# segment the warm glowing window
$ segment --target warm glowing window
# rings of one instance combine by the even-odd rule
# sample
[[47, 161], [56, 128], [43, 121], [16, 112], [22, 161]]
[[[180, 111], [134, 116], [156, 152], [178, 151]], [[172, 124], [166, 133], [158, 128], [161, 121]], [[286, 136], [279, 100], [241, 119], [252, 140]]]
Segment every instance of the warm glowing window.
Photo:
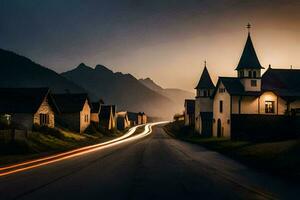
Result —
[[251, 80], [251, 85], [252, 87], [256, 87], [257, 85], [257, 80]]
[[273, 101], [265, 101], [265, 113], [274, 113], [275, 112], [274, 107], [275, 102]]
[[49, 123], [49, 115], [47, 114], [40, 114], [40, 125], [48, 125]]
[[85, 115], [84, 120], [86, 122], [88, 122], [89, 118], [89, 116], [87, 115]]

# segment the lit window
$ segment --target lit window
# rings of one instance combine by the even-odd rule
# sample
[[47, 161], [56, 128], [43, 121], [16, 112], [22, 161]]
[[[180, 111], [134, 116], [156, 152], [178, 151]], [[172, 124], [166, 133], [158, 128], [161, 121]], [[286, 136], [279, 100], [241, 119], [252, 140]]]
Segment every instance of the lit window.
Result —
[[274, 101], [265, 101], [265, 113], [274, 113], [275, 112], [274, 107], [274, 103], [275, 105]]
[[257, 85], [257, 80], [251, 80], [251, 85], [252, 87], [256, 87]]

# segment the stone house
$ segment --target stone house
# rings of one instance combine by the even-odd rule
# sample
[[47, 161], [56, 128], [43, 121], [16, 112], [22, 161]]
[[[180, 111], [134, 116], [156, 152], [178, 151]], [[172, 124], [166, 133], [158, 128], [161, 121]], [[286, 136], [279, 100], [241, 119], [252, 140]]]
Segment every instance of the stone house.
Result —
[[89, 99], [87, 94], [86, 93], [78, 94], [64, 93], [66, 94], [55, 94], [53, 95], [55, 102], [58, 107], [60, 111], [60, 112], [56, 117], [58, 122], [63, 126], [64, 126], [69, 129], [80, 133], [84, 132], [86, 128], [90, 125], [90, 118], [91, 108]]
[[31, 130], [34, 125], [42, 126], [46, 126], [51, 128], [55, 128], [55, 114], [60, 112], [56, 105], [50, 92], [49, 88], [0, 88], [0, 111], [1, 121], [9, 125], [13, 125], [14, 128], [20, 129]]

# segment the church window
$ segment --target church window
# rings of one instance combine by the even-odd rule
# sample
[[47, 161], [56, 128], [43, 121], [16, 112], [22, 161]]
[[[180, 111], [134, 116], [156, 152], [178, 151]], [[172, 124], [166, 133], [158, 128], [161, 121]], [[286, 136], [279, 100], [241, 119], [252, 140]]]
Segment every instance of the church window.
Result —
[[255, 71], [253, 71], [253, 78], [256, 78], [257, 76], [257, 72]]
[[251, 85], [252, 87], [256, 87], [257, 85], [257, 80], [251, 80]]
[[248, 77], [251, 78], [252, 78], [252, 71], [248, 71]]
[[206, 97], [207, 97], [207, 90], [204, 90], [203, 92], [203, 96]]
[[265, 101], [265, 113], [274, 113], [275, 112], [274, 107], [275, 102], [273, 101]]

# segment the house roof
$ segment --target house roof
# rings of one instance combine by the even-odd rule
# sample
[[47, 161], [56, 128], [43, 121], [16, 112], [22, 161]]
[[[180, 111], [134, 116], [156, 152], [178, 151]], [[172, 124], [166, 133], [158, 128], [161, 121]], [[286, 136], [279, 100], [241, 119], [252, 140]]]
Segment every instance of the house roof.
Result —
[[137, 121], [138, 119], [138, 117], [139, 113], [129, 112], [127, 112], [128, 116], [128, 119], [131, 121]]
[[248, 34], [247, 40], [241, 57], [237, 67], [236, 66], [236, 70], [245, 69], [261, 69], [263, 68], [260, 63], [253, 45], [252, 40], [250, 34]]
[[[219, 77], [217, 85], [217, 88], [218, 88], [220, 83], [224, 83], [223, 84], [227, 92], [231, 95], [252, 96], [259, 96], [261, 92], [257, 92], [247, 91], [244, 90], [244, 87], [239, 78], [233, 77]], [[213, 96], [214, 96], [217, 91], [218, 90], [216, 89]]]
[[191, 99], [186, 99], [185, 101], [185, 105], [187, 114], [194, 114], [195, 112], [195, 100]]
[[198, 83], [196, 87], [194, 88], [197, 89], [214, 89], [215, 87], [212, 81], [206, 66], [205, 66], [203, 70], [202, 74]]
[[282, 97], [300, 97], [300, 70], [298, 69], [274, 69], [269, 67], [267, 71], [263, 74], [262, 79], [262, 90], [265, 91], [272, 91], [276, 93], [278, 95]]
[[111, 116], [112, 106], [110, 105], [101, 105], [100, 114], [99, 112], [99, 117], [100, 119], [104, 119], [109, 120]]
[[84, 105], [87, 99], [89, 103], [88, 94], [84, 93], [80, 93], [76, 94], [72, 93], [65, 93], [63, 94], [55, 94], [53, 95], [55, 102], [59, 109], [61, 113], [73, 113], [82, 111]]
[[[44, 99], [48, 97], [51, 101], [49, 103], [53, 103], [52, 98], [51, 100], [50, 92], [49, 88], [0, 88], [0, 113], [36, 113]], [[51, 105], [54, 106], [55, 110], [57, 110], [54, 104]]]

